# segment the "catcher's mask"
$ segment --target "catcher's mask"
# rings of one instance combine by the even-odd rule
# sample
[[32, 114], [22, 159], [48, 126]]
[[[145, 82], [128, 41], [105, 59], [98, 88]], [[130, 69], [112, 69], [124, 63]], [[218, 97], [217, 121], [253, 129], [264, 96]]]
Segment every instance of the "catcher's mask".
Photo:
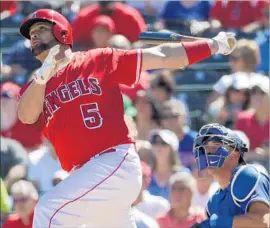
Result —
[[219, 124], [209, 124], [202, 127], [194, 140], [193, 151], [200, 177], [201, 171], [206, 169], [210, 167], [219, 168], [223, 165], [225, 160], [233, 150], [239, 150], [237, 141], [232, 131], [223, 126]]

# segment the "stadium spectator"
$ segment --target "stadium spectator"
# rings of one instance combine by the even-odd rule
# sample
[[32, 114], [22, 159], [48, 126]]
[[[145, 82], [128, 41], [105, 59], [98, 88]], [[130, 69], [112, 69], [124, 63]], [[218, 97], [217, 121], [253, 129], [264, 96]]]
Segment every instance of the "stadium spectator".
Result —
[[235, 75], [237, 75], [236, 73], [240, 72], [244, 72], [248, 75], [249, 79], [256, 77], [260, 77], [263, 75], [255, 73], [257, 67], [260, 62], [260, 51], [255, 41], [251, 40], [244, 39], [240, 39], [238, 42], [236, 47], [229, 57], [230, 69], [231, 67], [232, 74], [224, 75], [217, 81], [213, 87], [213, 92], [210, 96], [207, 103], [209, 104], [220, 96], [224, 95], [227, 89]]
[[167, 1], [166, 5], [165, 5], [161, 14], [161, 22], [164, 26], [161, 27], [164, 28], [171, 30], [184, 31], [189, 31], [189, 28], [190, 24], [196, 21], [207, 21], [208, 19], [209, 14], [210, 10], [210, 5], [209, 1], [193, 0], [180, 0], [176, 1]]
[[247, 111], [239, 113], [238, 117], [236, 121], [235, 128], [237, 130], [243, 131], [248, 137], [250, 141], [250, 150], [253, 151], [258, 147], [263, 148], [267, 144], [269, 144], [269, 118], [270, 114], [269, 112], [270, 108], [269, 99], [269, 77], [265, 77], [261, 78], [254, 78], [251, 82], [251, 106], [254, 110], [248, 113]]
[[177, 100], [169, 100], [164, 103], [162, 107], [161, 114], [161, 123], [163, 128], [168, 129], [174, 132], [177, 136], [179, 143], [178, 153], [182, 163], [185, 166], [189, 166], [191, 161], [193, 160], [192, 147], [193, 149], [193, 141], [196, 134], [196, 132], [191, 130], [186, 124], [187, 114], [184, 104]]
[[211, 10], [210, 15], [211, 20], [212, 18], [212, 23], [218, 23], [225, 28], [229, 28], [242, 29], [244, 32], [249, 33], [253, 32], [260, 28], [264, 27], [267, 20], [264, 14], [264, 9], [268, 4], [266, 0], [258, 0], [252, 1], [254, 0], [240, 1], [233, 0], [228, 1], [222, 0], [216, 0], [215, 4]]
[[141, 90], [137, 92], [137, 97], [135, 100], [134, 105], [137, 111], [136, 120], [137, 127], [138, 133], [137, 139], [146, 140], [148, 140], [149, 136], [149, 132], [153, 129], [161, 128], [160, 127], [160, 105], [153, 99], [151, 95], [148, 94], [144, 91]]
[[163, 197], [168, 200], [169, 194], [169, 179], [172, 174], [180, 170], [180, 162], [177, 151], [178, 151], [179, 143], [176, 135], [172, 131], [165, 129], [160, 130], [152, 130], [150, 133], [150, 141], [152, 145], [153, 157], [153, 169], [152, 176], [150, 184], [148, 188], [150, 194]]
[[3, 226], [3, 228], [32, 228], [33, 219], [34, 213], [34, 208], [38, 200], [38, 195], [37, 191], [32, 183], [24, 180], [20, 180], [20, 181], [14, 183], [11, 188], [11, 195], [13, 199], [13, 204], [15, 213], [10, 215], [9, 216], [5, 222]]
[[18, 141], [29, 151], [35, 149], [40, 146], [43, 140], [41, 129], [35, 128], [29, 125], [24, 124], [18, 120], [17, 115], [17, 97], [19, 93], [20, 87], [12, 82], [7, 82], [1, 85], [1, 135], [5, 137], [14, 139]]
[[6, 67], [8, 70], [5, 71], [3, 75], [6, 79], [14, 82], [20, 85], [24, 84], [28, 81], [30, 74], [41, 66], [41, 64], [33, 55], [30, 48], [30, 41], [28, 40], [18, 40], [10, 49], [10, 50], [5, 57], [3, 63]]
[[172, 99], [173, 94], [175, 87], [174, 89], [175, 81], [173, 80], [173, 76], [171, 71], [167, 70], [162, 70], [164, 71], [158, 71], [152, 75], [152, 79], [150, 82], [150, 89], [151, 93], [156, 100], [161, 103], [162, 103], [168, 100]]
[[[168, 70], [158, 70], [157, 72], [153, 72], [151, 75], [150, 88], [150, 92], [153, 96], [155, 100], [162, 104], [166, 101], [171, 100], [175, 101], [173, 102], [178, 102], [178, 101], [179, 100], [174, 97], [175, 85], [176, 84], [174, 78], [173, 72]], [[186, 103], [185, 105], [186, 113], [188, 113], [188, 108]], [[181, 102], [185, 102], [182, 100], [179, 101], [181, 106]]]
[[8, 190], [13, 183], [18, 180], [23, 179], [26, 177], [28, 164], [28, 158], [26, 150], [23, 147], [20, 143], [15, 140], [7, 138], [1, 136], [1, 141], [0, 139], [1, 147], [0, 156], [1, 164], [0, 175], [2, 179], [3, 179]]
[[196, 187], [196, 182], [192, 175], [188, 173], [178, 172], [171, 176], [169, 184], [170, 194], [170, 199], [171, 207], [169, 211], [165, 214], [157, 218], [160, 228], [190, 228], [194, 223], [199, 222], [197, 223], [203, 222], [204, 218], [203, 214], [199, 211], [192, 207], [192, 203], [193, 193]]
[[74, 20], [72, 25], [73, 29], [74, 39], [75, 43], [82, 45], [88, 45], [92, 43], [92, 38], [91, 40], [90, 32], [92, 29], [94, 18], [100, 15], [105, 15], [111, 17], [115, 24], [115, 33], [123, 35], [128, 38], [129, 42], [134, 42], [138, 40], [140, 32], [145, 31], [146, 29], [146, 25], [141, 15], [136, 9], [124, 4], [118, 2], [108, 1], [101, 1], [96, 4], [90, 5], [85, 7], [81, 9]]
[[93, 42], [93, 46], [96, 48], [104, 48], [109, 46], [109, 41], [112, 37], [115, 31], [115, 25], [113, 20], [108, 16], [103, 15], [101, 16], [97, 16], [93, 21], [93, 23], [91, 33]]
[[225, 83], [229, 83], [225, 86], [227, 87], [225, 94], [210, 104], [208, 111], [209, 117], [210, 117], [209, 122], [217, 122], [229, 128], [230, 128], [234, 125], [236, 117], [237, 117], [238, 113], [249, 108], [250, 100], [250, 82], [248, 74], [243, 72], [235, 73], [233, 78], [228, 78], [229, 80]]
[[28, 180], [29, 180], [34, 183], [40, 195], [44, 194], [46, 191], [50, 190], [53, 186], [52, 180], [54, 175], [56, 171], [61, 170], [61, 168], [60, 164], [58, 160], [56, 160], [56, 156], [54, 150], [54, 149], [50, 143], [46, 140], [44, 144], [39, 148], [29, 153], [29, 163], [28, 176], [27, 174]]
[[143, 179], [142, 183], [142, 187], [141, 191], [138, 196], [136, 201], [132, 204], [140, 211], [153, 218], [155, 218], [159, 215], [168, 211], [169, 209], [169, 202], [165, 199], [164, 198], [159, 196], [151, 195], [147, 189], [150, 183], [151, 179], [151, 174], [152, 174], [150, 166], [144, 162], [141, 162], [142, 168], [142, 173], [143, 177], [141, 178]]

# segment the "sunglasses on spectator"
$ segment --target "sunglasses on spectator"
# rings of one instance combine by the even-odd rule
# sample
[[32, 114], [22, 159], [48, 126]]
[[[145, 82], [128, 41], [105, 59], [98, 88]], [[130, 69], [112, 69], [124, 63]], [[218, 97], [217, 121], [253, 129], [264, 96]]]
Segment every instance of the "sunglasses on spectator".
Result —
[[24, 197], [17, 197], [13, 199], [14, 203], [24, 203], [30, 198]]

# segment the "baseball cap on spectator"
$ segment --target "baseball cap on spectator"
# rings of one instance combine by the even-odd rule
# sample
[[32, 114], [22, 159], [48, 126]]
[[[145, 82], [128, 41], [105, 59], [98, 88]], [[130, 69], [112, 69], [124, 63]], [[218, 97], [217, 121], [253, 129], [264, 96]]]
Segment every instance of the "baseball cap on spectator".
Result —
[[115, 24], [113, 20], [108, 16], [104, 15], [100, 15], [102, 16], [98, 16], [94, 19], [93, 24], [93, 28], [97, 27], [98, 26], [107, 28], [111, 33], [114, 33], [115, 31]]
[[16, 99], [18, 97], [19, 93], [19, 92], [21, 88], [20, 86], [12, 82], [6, 82], [2, 84], [0, 88], [1, 93], [1, 97], [10, 98], [12, 98]]
[[177, 117], [181, 115], [186, 115], [186, 109], [183, 103], [177, 100], [172, 100], [165, 101], [163, 107], [161, 111], [161, 116], [162, 118], [166, 118]]
[[232, 77], [230, 82], [228, 84], [228, 88], [232, 88], [236, 90], [249, 89], [250, 87], [250, 78], [249, 78], [247, 73], [243, 72], [238, 72], [234, 74], [234, 77]]
[[141, 162], [142, 172], [143, 176], [150, 177], [152, 174], [151, 168], [150, 167], [146, 162], [142, 161]]
[[269, 86], [270, 86], [269, 82], [269, 78], [265, 76], [261, 76], [263, 77], [258, 77], [252, 78], [251, 83], [251, 89], [255, 89], [258, 88], [264, 93], [268, 95], [269, 95]]
[[152, 130], [150, 133], [150, 141], [153, 145], [155, 142], [158, 135], [164, 142], [165, 143], [171, 146], [173, 150], [178, 151], [179, 146], [179, 142], [177, 137], [175, 133], [169, 130], [165, 129], [160, 129], [162, 130]]
[[124, 110], [125, 114], [129, 116], [134, 117], [136, 116], [137, 112], [135, 108], [132, 103], [131, 99], [128, 96], [124, 95], [123, 94], [123, 98]]

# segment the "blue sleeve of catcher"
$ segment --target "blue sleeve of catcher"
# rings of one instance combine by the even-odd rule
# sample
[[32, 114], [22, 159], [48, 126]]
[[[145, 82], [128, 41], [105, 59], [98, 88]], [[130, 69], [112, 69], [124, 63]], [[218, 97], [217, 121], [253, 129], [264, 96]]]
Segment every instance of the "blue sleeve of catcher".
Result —
[[252, 202], [256, 202], [258, 201], [263, 202], [269, 205], [270, 198], [269, 193], [269, 177], [259, 172], [256, 168], [252, 166], [247, 165], [239, 168], [234, 175], [232, 179], [231, 188], [231, 193], [234, 201], [242, 210], [243, 214], [246, 214], [248, 211], [248, 209]]

